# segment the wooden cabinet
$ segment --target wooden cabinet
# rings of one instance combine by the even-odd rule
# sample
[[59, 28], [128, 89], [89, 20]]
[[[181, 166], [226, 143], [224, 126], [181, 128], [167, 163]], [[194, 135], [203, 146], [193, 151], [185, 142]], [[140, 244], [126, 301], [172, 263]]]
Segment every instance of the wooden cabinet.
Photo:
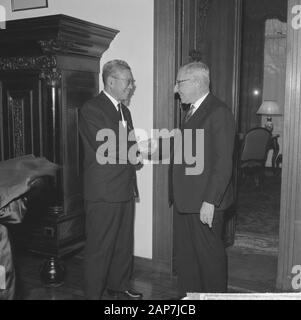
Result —
[[82, 188], [81, 147], [78, 129], [78, 111], [85, 101], [99, 92], [99, 61], [118, 31], [63, 15], [48, 16], [7, 22], [6, 29], [0, 32], [0, 161], [27, 154], [45, 157], [61, 166], [46, 204], [40, 206], [40, 212], [28, 212], [28, 216], [32, 215], [30, 232], [26, 236], [30, 250], [47, 255], [60, 257], [80, 247], [84, 241], [84, 214]]

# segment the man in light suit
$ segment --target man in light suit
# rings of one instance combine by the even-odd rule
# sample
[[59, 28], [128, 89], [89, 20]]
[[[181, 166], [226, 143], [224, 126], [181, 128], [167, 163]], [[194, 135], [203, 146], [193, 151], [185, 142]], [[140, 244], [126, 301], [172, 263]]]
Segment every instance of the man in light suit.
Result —
[[[208, 68], [203, 62], [192, 62], [181, 67], [178, 73], [175, 88], [175, 92], [179, 94], [182, 103], [191, 105], [184, 117], [181, 130], [183, 135], [186, 130], [192, 130], [192, 138], [193, 154], [196, 149], [195, 143], [197, 141], [195, 137], [197, 129], [203, 129], [204, 136], [203, 171], [197, 174], [189, 174], [186, 169], [192, 166], [183, 161], [182, 164], [171, 163], [170, 172], [170, 190], [174, 209], [175, 251], [176, 259], [176, 267], [178, 278], [179, 294], [184, 297], [187, 292], [227, 292], [227, 265], [225, 248], [221, 237], [224, 211], [233, 201], [233, 193], [231, 181], [232, 169], [232, 158], [235, 130], [235, 122], [230, 109], [222, 102], [209, 92], [209, 86], [210, 81]], [[184, 153], [187, 141], [183, 139], [183, 148], [178, 148], [175, 144], [174, 159], [178, 152]]]
[[[113, 60], [104, 65], [102, 74], [104, 85], [104, 90], [94, 98], [85, 103], [81, 109], [79, 127], [84, 149], [84, 194], [86, 214], [86, 241], [84, 267], [84, 288], [86, 299], [97, 300], [102, 298], [105, 288], [113, 299], [141, 299], [143, 295], [131, 289], [130, 280], [132, 267], [134, 232], [134, 199], [137, 195], [136, 174], [136, 166], [139, 162], [139, 157], [135, 159], [127, 159], [129, 149], [135, 145], [136, 141], [128, 141], [127, 135], [133, 128], [130, 110], [120, 102], [128, 100], [134, 88], [134, 82], [132, 73], [128, 64], [121, 60]], [[116, 146], [102, 154], [100, 149], [106, 141], [99, 141], [98, 133], [105, 129], [110, 129], [116, 137]], [[123, 141], [120, 137], [126, 137]]]

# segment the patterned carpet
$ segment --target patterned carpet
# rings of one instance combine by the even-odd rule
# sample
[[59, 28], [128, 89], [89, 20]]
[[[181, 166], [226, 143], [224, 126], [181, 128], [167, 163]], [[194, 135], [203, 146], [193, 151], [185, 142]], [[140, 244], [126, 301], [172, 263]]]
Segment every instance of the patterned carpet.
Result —
[[262, 250], [271, 251], [272, 254], [277, 254], [278, 250], [280, 204], [281, 174], [273, 175], [272, 172], [267, 171], [265, 175], [265, 181], [260, 187], [256, 187], [252, 177], [248, 177], [239, 183], [239, 189], [236, 234], [235, 246], [243, 246], [247, 248], [252, 248]]

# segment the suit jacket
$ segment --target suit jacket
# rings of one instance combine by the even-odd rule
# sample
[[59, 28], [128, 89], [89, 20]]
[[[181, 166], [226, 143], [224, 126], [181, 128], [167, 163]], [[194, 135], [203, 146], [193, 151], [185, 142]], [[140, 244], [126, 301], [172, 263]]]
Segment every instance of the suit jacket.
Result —
[[[135, 141], [127, 141], [127, 135], [133, 128], [132, 120], [130, 112], [126, 106], [122, 105], [122, 110], [124, 117], [127, 122], [127, 131], [121, 125], [121, 128], [124, 132], [119, 133], [119, 115], [115, 107], [109, 98], [102, 92], [98, 96], [86, 102], [80, 111], [79, 128], [84, 150], [84, 199], [92, 201], [121, 202], [131, 200], [134, 196], [138, 196], [137, 192], [136, 175], [136, 167], [128, 161], [124, 161], [130, 148], [137, 145]], [[109, 163], [101, 164], [97, 161], [96, 154], [102, 144], [106, 142], [96, 141], [97, 132], [102, 129], [110, 129], [115, 133], [116, 139], [116, 149], [108, 151], [103, 155], [115, 158], [116, 164]], [[118, 163], [123, 158], [123, 164]], [[125, 138], [122, 141], [119, 137]]]
[[[172, 199], [180, 212], [194, 213], [199, 212], [201, 205], [204, 201], [214, 204], [217, 209], [223, 210], [230, 206], [234, 200], [233, 189], [231, 181], [233, 167], [232, 166], [235, 129], [235, 125], [234, 118], [229, 108], [222, 102], [210, 93], [187, 122], [183, 124], [182, 129], [192, 129], [192, 154], [195, 154], [196, 148], [196, 129], [204, 129], [204, 166], [201, 174], [193, 175], [187, 175], [185, 171], [187, 168], [196, 166], [183, 163], [181, 164], [173, 164], [170, 171], [172, 183], [171, 187]], [[183, 139], [182, 149], [174, 145], [174, 159], [179, 151], [183, 154], [185, 147], [185, 140]]]

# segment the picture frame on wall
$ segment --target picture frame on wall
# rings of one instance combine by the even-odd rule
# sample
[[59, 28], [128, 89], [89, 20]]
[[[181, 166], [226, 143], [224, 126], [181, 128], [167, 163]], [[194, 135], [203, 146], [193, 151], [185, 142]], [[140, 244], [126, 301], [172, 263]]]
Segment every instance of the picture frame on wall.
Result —
[[44, 8], [48, 8], [48, 0], [11, 0], [12, 13], [13, 12], [25, 10], [36, 9]]

